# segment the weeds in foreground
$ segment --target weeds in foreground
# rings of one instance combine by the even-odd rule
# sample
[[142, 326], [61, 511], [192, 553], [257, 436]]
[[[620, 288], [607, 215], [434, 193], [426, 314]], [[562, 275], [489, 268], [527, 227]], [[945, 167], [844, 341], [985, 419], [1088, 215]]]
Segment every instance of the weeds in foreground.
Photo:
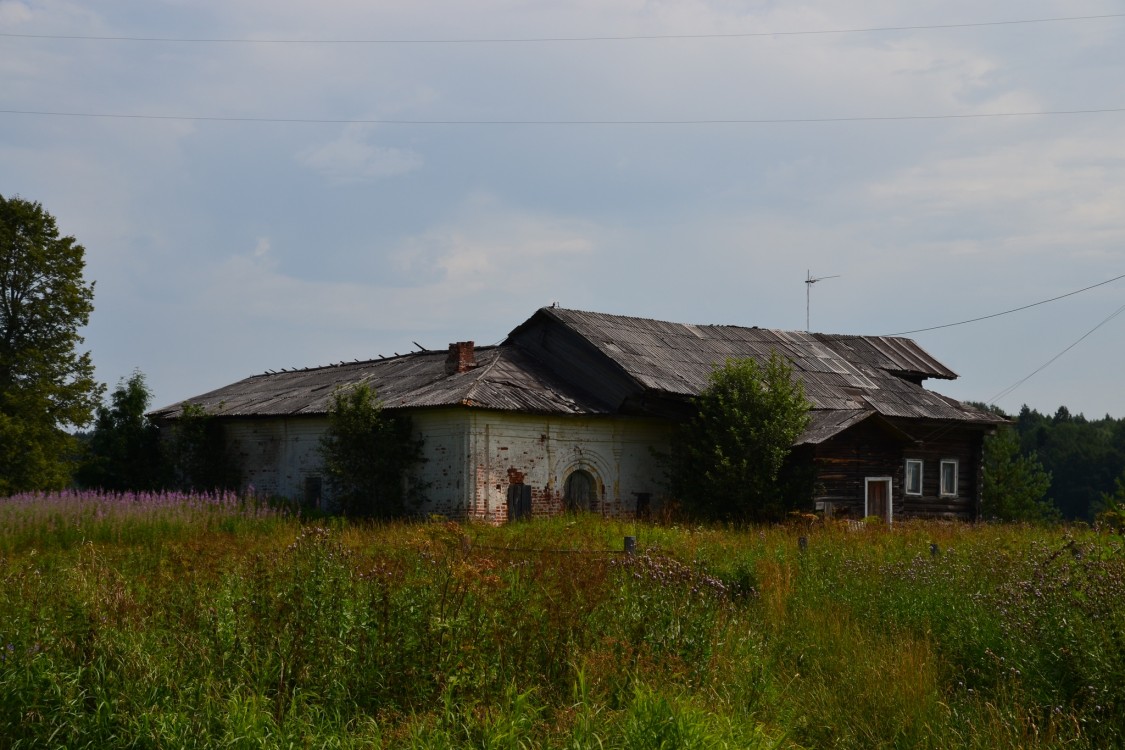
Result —
[[[20, 520], [0, 530], [0, 748], [54, 746], [467, 748], [1102, 747], [1122, 744], [1125, 730], [1125, 554], [1118, 536], [1030, 527], [909, 524], [886, 528], [723, 529], [659, 527], [571, 517], [502, 528], [445, 524], [312, 524], [240, 503], [125, 504], [100, 512], [66, 497], [33, 508], [25, 499], [0, 508], [0, 517]], [[625, 534], [638, 537], [637, 555], [619, 552]]]

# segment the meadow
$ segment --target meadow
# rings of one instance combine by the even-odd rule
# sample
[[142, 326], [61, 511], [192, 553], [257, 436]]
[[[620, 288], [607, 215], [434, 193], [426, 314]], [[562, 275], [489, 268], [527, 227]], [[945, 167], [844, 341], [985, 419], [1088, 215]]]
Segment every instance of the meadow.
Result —
[[[649, 524], [571, 516], [496, 527], [439, 522], [379, 524], [305, 518], [236, 496], [63, 494], [0, 499], [0, 748], [972, 748], [1099, 748], [1125, 745], [1125, 539], [1087, 528], [921, 523], [829, 525], [803, 520], [787, 526], [744, 529]], [[624, 536], [636, 537], [636, 553], [622, 553]]]

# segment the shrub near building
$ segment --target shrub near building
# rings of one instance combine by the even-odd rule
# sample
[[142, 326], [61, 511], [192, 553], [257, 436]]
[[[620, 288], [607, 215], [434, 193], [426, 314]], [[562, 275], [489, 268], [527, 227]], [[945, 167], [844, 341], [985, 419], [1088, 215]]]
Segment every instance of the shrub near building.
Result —
[[694, 399], [697, 414], [676, 429], [668, 457], [668, 476], [673, 494], [691, 513], [706, 518], [731, 521], [761, 521], [777, 519], [798, 502], [780, 480], [793, 444], [808, 424], [810, 404], [788, 361], [774, 351], [764, 366], [753, 359], [731, 359], [713, 371], [708, 386]]
[[423, 460], [421, 440], [414, 437], [410, 417], [385, 412], [375, 392], [364, 383], [334, 392], [328, 413], [329, 427], [321, 443], [321, 452], [332, 495], [331, 503], [347, 515], [387, 518], [402, 516], [421, 500], [422, 489], [410, 475], [411, 469]]

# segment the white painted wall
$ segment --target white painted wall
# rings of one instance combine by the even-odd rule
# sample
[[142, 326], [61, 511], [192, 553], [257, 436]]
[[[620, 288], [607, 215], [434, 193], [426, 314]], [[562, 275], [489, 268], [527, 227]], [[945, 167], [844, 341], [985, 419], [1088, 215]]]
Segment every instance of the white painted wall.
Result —
[[585, 470], [597, 479], [599, 501], [595, 510], [606, 515], [629, 516], [636, 511], [636, 493], [650, 493], [655, 506], [663, 497], [662, 472], [650, 449], [666, 449], [669, 432], [668, 427], [659, 421], [616, 417], [563, 417], [479, 411], [467, 412], [469, 420], [470, 486], [469, 515], [494, 522], [507, 520], [507, 491], [510, 483], [521, 480], [532, 487], [532, 511], [535, 516], [556, 514], [564, 509], [562, 495], [567, 478], [576, 470]]
[[303, 497], [306, 476], [320, 476], [322, 463], [319, 453], [320, 439], [327, 427], [327, 419], [322, 417], [288, 418], [287, 417], [230, 420], [225, 423], [227, 444], [241, 464], [243, 490], [252, 487], [257, 494], [299, 499]]
[[[651, 448], [666, 449], [669, 430], [663, 422], [637, 418], [547, 416], [457, 408], [415, 411], [412, 415], [414, 431], [425, 437], [423, 450], [426, 460], [418, 470], [429, 502], [419, 511], [454, 518], [470, 517], [497, 523], [507, 520], [507, 488], [515, 481], [532, 486], [532, 515], [550, 515], [563, 511], [563, 492], [567, 478], [576, 470], [586, 470], [598, 480], [596, 513], [627, 517], [636, 511], [636, 493], [650, 493], [654, 510], [663, 498], [662, 471], [652, 455]], [[258, 493], [302, 499], [307, 476], [320, 476], [322, 465], [318, 448], [328, 420], [320, 417], [288, 418], [237, 419], [227, 422], [228, 442], [242, 463], [244, 487], [252, 485]]]
[[425, 486], [423, 492], [428, 501], [420, 511], [424, 514], [437, 514], [453, 518], [463, 518], [469, 515], [468, 467], [470, 458], [468, 437], [469, 409], [439, 409], [418, 411], [411, 414], [412, 423], [415, 433], [424, 438], [423, 449], [424, 461], [416, 473]]

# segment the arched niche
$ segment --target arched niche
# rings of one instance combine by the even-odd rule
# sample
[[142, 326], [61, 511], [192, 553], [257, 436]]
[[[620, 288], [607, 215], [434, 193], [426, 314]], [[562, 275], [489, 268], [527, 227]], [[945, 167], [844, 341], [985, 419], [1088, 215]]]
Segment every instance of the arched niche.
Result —
[[571, 472], [565, 481], [563, 497], [565, 509], [569, 512], [592, 511], [599, 499], [599, 488], [600, 484], [597, 477], [589, 470], [584, 467]]

